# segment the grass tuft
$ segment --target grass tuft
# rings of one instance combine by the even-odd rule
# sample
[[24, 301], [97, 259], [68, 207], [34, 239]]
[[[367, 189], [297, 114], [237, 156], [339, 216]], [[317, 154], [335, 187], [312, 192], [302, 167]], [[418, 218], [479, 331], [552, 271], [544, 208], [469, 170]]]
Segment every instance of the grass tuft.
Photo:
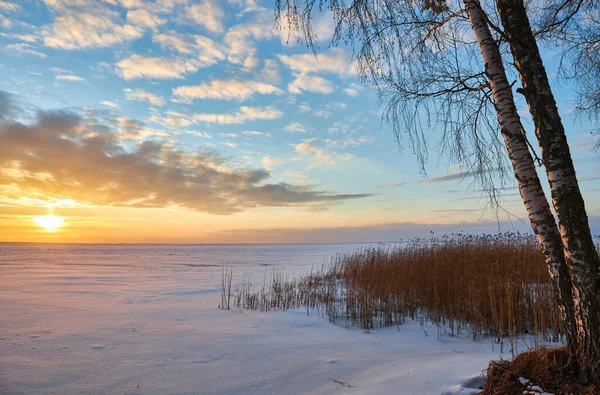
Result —
[[[548, 393], [567, 395], [590, 395], [600, 393], [600, 389], [595, 386], [583, 386], [579, 383], [576, 373], [570, 360], [568, 351], [565, 347], [549, 349], [539, 347], [519, 354], [511, 361], [506, 360], [492, 361], [488, 367], [486, 384], [480, 395], [519, 395], [531, 393], [541, 393], [540, 389]], [[533, 392], [536, 385], [538, 392]]]

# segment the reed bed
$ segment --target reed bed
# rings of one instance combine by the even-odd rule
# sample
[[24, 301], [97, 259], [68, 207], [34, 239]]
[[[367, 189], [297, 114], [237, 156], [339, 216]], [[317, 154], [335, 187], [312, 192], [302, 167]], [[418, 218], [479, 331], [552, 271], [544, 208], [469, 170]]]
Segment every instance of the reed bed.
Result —
[[267, 310], [278, 309], [305, 308], [308, 314], [313, 311], [347, 327], [356, 326], [368, 331], [376, 327], [398, 326], [408, 319], [433, 322], [438, 326], [438, 335], [469, 336], [476, 339], [482, 336], [493, 336], [500, 345], [505, 338], [511, 339], [511, 343], [522, 334], [533, 334], [536, 345], [562, 340], [563, 330], [556, 299], [543, 256], [534, 237], [517, 233], [504, 233], [496, 235], [475, 236], [460, 234], [446, 235], [440, 238], [416, 239], [401, 245], [382, 245], [361, 249], [349, 254], [338, 254], [319, 268], [298, 279], [286, 277], [283, 271], [275, 270], [265, 277], [262, 287], [257, 290], [245, 275], [241, 285], [234, 287], [234, 304], [239, 308]]

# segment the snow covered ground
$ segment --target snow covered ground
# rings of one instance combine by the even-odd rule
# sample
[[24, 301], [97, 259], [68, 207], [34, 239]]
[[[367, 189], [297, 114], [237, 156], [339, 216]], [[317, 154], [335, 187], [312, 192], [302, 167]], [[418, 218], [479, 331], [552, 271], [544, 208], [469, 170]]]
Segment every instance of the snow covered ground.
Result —
[[307, 317], [306, 311], [266, 312], [219, 309], [221, 263], [225, 258], [234, 267], [234, 283], [247, 271], [255, 282], [262, 282], [265, 267], [285, 267], [290, 274], [307, 272], [313, 263], [321, 264], [327, 255], [358, 247], [354, 245], [278, 246], [45, 246], [6, 244], [0, 247], [0, 394], [297, 394], [301, 393], [330, 394], [475, 394], [480, 383], [478, 378], [490, 359], [499, 358], [499, 346], [493, 348], [491, 340], [474, 341], [466, 338], [438, 337], [436, 327], [426, 325], [427, 337], [418, 322], [408, 322], [399, 328], [386, 328], [366, 334], [360, 329], [347, 330], [313, 314]]

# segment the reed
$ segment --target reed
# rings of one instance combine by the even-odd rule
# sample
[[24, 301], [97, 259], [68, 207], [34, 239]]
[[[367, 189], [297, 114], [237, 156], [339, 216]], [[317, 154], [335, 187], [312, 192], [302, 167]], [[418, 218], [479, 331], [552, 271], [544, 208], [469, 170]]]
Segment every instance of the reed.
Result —
[[221, 282], [221, 303], [219, 307], [223, 309], [230, 309], [230, 303], [232, 295], [232, 289], [233, 269], [227, 264], [222, 265]]
[[258, 292], [246, 279], [235, 290], [237, 307], [262, 310], [306, 307], [307, 315], [312, 311], [346, 327], [357, 326], [368, 332], [375, 327], [399, 326], [407, 319], [432, 322], [438, 325], [438, 335], [469, 336], [476, 339], [482, 336], [492, 336], [500, 344], [508, 338], [512, 347], [518, 335], [529, 334], [534, 336], [534, 345], [542, 345], [549, 341], [562, 341], [563, 331], [556, 299], [544, 258], [534, 237], [517, 233], [477, 236], [458, 234], [445, 235], [439, 238], [417, 239], [399, 246], [380, 245], [334, 256], [330, 261], [298, 279], [287, 278], [282, 270], [274, 270]]
[[451, 335], [465, 334], [477, 338], [484, 335], [494, 335], [500, 341], [506, 337], [513, 339], [519, 334], [531, 333], [540, 341], [559, 340], [562, 330], [557, 304], [544, 259], [534, 238], [516, 233], [506, 233], [498, 235], [474, 236], [460, 234], [447, 236], [437, 239], [417, 240], [403, 247], [374, 247], [335, 257], [324, 278], [337, 289], [333, 291], [321, 288], [314, 290], [325, 296], [326, 310], [353, 325], [359, 325], [367, 331], [376, 326], [398, 325], [407, 318], [432, 321]]

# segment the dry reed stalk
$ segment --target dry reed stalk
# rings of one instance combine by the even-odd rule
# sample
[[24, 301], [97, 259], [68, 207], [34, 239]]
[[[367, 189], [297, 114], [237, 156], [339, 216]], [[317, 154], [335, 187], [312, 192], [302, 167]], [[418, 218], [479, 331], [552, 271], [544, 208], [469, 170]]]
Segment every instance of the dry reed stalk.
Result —
[[534, 334], [534, 345], [542, 345], [549, 341], [561, 340], [563, 332], [556, 301], [543, 255], [534, 237], [517, 233], [477, 236], [459, 234], [446, 235], [439, 238], [417, 239], [400, 246], [382, 245], [358, 250], [352, 253], [336, 255], [319, 269], [312, 268], [310, 273], [298, 279], [290, 279], [280, 270], [273, 270], [260, 291], [255, 291], [245, 276], [241, 286], [236, 288], [235, 301], [238, 307], [265, 310], [305, 307], [308, 315], [311, 310], [328, 317], [330, 321], [343, 320], [346, 327], [358, 326], [368, 331], [377, 326], [397, 326], [408, 318], [432, 322], [438, 325], [438, 336], [443, 332], [456, 336], [469, 336], [475, 338], [492, 334], [500, 345], [508, 337], [513, 353], [517, 351], [514, 340], [521, 334]]
[[221, 283], [221, 303], [219, 307], [223, 309], [230, 309], [230, 303], [232, 292], [232, 286], [233, 270], [228, 263], [222, 264]]

